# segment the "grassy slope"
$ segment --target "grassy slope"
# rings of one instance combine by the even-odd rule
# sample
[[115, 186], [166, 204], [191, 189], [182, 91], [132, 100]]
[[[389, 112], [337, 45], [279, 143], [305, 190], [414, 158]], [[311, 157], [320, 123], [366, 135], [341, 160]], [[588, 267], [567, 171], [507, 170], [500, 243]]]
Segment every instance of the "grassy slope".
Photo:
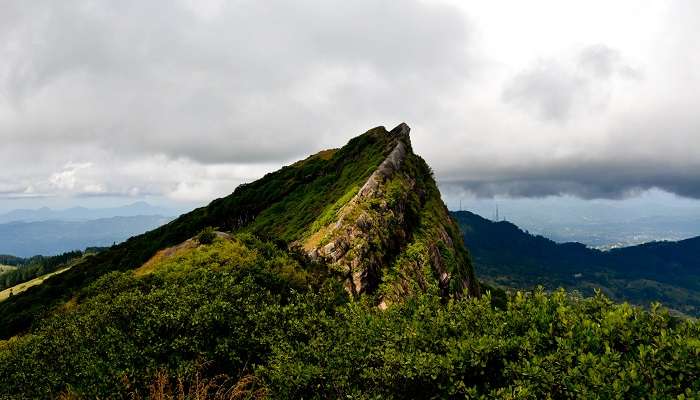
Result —
[[23, 292], [32, 287], [40, 285], [46, 280], [51, 277], [62, 273], [70, 269], [70, 267], [66, 267], [56, 271], [37, 277], [29, 281], [21, 283], [17, 285], [7, 289], [0, 291], [0, 303], [10, 297], [10, 293], [17, 295]]
[[4, 265], [0, 264], [0, 274], [6, 272], [11, 271], [15, 269], [17, 268], [14, 266], [8, 265]]
[[130, 239], [101, 253], [88, 257], [73, 268], [60, 276], [0, 304], [0, 338], [6, 338], [26, 330], [40, 317], [72, 297], [76, 291], [108, 272], [129, 270], [140, 266], [159, 250], [180, 243], [193, 236], [206, 226], [214, 226], [222, 230], [238, 230], [242, 228], [262, 236], [284, 241], [289, 241], [301, 236], [325, 210], [328, 204], [332, 204], [345, 195], [348, 189], [362, 184], [392, 149], [392, 142], [383, 126], [371, 130], [353, 139], [341, 149], [336, 151], [325, 151], [273, 173], [268, 174], [253, 183], [241, 185], [229, 196], [212, 201], [208, 206], [194, 210], [161, 227]]

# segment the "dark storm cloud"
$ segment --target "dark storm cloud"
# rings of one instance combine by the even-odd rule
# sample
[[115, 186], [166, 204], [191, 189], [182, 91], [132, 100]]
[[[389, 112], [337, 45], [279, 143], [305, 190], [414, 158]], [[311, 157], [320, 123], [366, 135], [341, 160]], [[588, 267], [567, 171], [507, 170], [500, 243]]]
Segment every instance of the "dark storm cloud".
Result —
[[[700, 198], [700, 182], [697, 178], [691, 177], [684, 178], [675, 176], [642, 177], [630, 181], [622, 179], [618, 180], [596, 180], [592, 182], [587, 175], [582, 181], [574, 181], [575, 176], [565, 176], [560, 179], [516, 176], [511, 180], [507, 180], [483, 182], [479, 181], [473, 182], [443, 182], [447, 186], [457, 186], [478, 197], [490, 198], [495, 196], [520, 197], [540, 197], [570, 195], [585, 199], [622, 199], [636, 195], [648, 190], [656, 188], [690, 198]], [[616, 178], [613, 174], [610, 178]]]
[[[507, 196], [512, 197], [540, 197], [564, 195], [572, 195], [585, 199], [607, 198], [612, 199], [620, 199], [636, 195], [650, 189], [656, 188], [690, 198], [700, 198], [700, 175], [696, 172], [700, 165], [697, 161], [694, 166], [679, 166], [661, 162], [654, 164], [647, 162], [616, 162], [612, 161], [592, 162], [569, 161], [565, 162], [554, 162], [544, 165], [519, 168], [502, 168], [497, 171], [499, 178], [487, 180], [472, 179], [464, 180], [457, 178], [443, 180], [443, 184], [447, 186], [459, 187], [479, 197]], [[491, 172], [484, 171], [485, 176]]]

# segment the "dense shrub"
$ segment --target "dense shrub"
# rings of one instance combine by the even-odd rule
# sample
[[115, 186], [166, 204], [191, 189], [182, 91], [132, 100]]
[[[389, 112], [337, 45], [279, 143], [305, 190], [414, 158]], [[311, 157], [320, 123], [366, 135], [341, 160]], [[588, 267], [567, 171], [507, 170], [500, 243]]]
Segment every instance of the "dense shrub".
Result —
[[197, 239], [200, 244], [212, 244], [217, 235], [213, 227], [206, 227], [197, 235]]
[[383, 312], [361, 301], [347, 305], [318, 329], [312, 340], [303, 342], [287, 341], [278, 344], [268, 365], [259, 370], [270, 386], [272, 392], [283, 398], [443, 398], [447, 397], [492, 398], [666, 398], [697, 393], [700, 388], [700, 330], [695, 322], [675, 320], [666, 312], [657, 308], [649, 312], [623, 304], [614, 304], [601, 295], [585, 299], [569, 296], [563, 290], [550, 295], [538, 291], [529, 295], [518, 295], [511, 300], [506, 310], [494, 309], [487, 298], [441, 303], [438, 297], [421, 296]]
[[336, 279], [320, 279], [313, 263], [249, 235], [239, 235], [233, 240], [214, 239], [213, 243], [162, 260], [152, 273], [142, 276], [117, 271], [102, 277], [28, 335], [0, 343], [0, 398], [45, 398], [68, 392], [79, 398], [124, 398], [147, 397], [156, 383], [169, 384], [173, 393], [179, 391], [170, 382], [199, 373], [204, 383], [225, 375], [233, 382], [254, 380], [256, 396], [264, 393], [273, 398], [669, 398], [697, 396], [700, 389], [700, 326], [694, 321], [674, 318], [658, 306], [647, 311], [624, 304], [615, 304], [600, 294], [586, 299], [560, 291], [550, 294], [541, 291], [513, 296], [504, 308], [494, 308], [489, 298], [444, 301], [434, 295], [419, 295], [381, 311], [366, 299], [350, 301]]
[[302, 320], [304, 314], [315, 315], [335, 305], [323, 302], [342, 300], [342, 288], [330, 281], [324, 286], [322, 282], [314, 282], [303, 266], [273, 245], [261, 242], [249, 235], [232, 241], [218, 239], [210, 246], [203, 246], [163, 261], [152, 274], [140, 277], [130, 272], [111, 272], [87, 288], [60, 313], [48, 319], [34, 333], [0, 344], [0, 393], [16, 397], [38, 398], [49, 397], [68, 389], [89, 398], [124, 395], [133, 390], [143, 390], [158, 371], [167, 370], [174, 376], [188, 375], [206, 365], [205, 372], [226, 372], [235, 378], [265, 362], [272, 344], [288, 336], [298, 340], [309, 331], [300, 325], [289, 325]]

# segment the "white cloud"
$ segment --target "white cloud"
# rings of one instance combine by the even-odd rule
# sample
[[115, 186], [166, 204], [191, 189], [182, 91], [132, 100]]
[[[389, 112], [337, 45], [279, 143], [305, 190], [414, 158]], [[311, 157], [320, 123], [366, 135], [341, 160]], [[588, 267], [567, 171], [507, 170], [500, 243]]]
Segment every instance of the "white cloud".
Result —
[[503, 194], [530, 196], [565, 193], [588, 197], [614, 197], [653, 187], [699, 198], [700, 122], [696, 105], [700, 102], [699, 9], [695, 2], [608, 1], [570, 2], [535, 0], [527, 2], [494, 1], [297, 1], [113, 1], [8, 1], [0, 14], [0, 196], [154, 196], [199, 201], [230, 193], [236, 185], [323, 148], [339, 146], [370, 127], [407, 121], [412, 127], [414, 148], [430, 162], [442, 182], [484, 195]]

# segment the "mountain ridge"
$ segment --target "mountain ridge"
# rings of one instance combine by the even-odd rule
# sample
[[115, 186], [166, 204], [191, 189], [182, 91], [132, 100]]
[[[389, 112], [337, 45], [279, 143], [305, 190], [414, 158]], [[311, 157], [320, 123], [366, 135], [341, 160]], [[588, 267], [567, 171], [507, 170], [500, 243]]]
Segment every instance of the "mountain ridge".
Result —
[[6, 253], [21, 257], [29, 257], [37, 255], [50, 256], [69, 251], [89, 247], [111, 246], [112, 244], [121, 242], [136, 234], [162, 225], [173, 218], [158, 215], [138, 215], [134, 216], [118, 216], [86, 220], [46, 220], [25, 222], [19, 221], [0, 224], [0, 253]]
[[124, 206], [101, 208], [89, 208], [80, 206], [63, 209], [54, 209], [47, 207], [43, 207], [35, 209], [15, 209], [4, 213], [0, 213], [0, 224], [15, 222], [33, 222], [54, 220], [67, 221], [82, 221], [115, 217], [123, 217], [147, 215], [156, 215], [169, 216], [178, 214], [175, 211], [164, 207], [155, 206], [143, 201], [138, 201]]
[[[694, 320], [675, 317], [659, 306], [647, 310], [611, 301], [599, 293], [589, 299], [559, 290], [550, 293], [540, 289], [504, 297], [500, 304], [492, 294], [478, 297], [480, 288], [458, 227], [445, 207], [429, 167], [410, 147], [410, 141], [377, 126], [339, 149], [324, 151], [235, 189], [234, 193], [177, 218], [170, 223], [94, 255], [82, 255], [70, 269], [0, 303], [0, 398], [359, 398], [639, 398], [653, 394], [666, 398], [689, 398], [700, 389], [700, 329]], [[508, 242], [505, 249], [528, 247]]]
[[[329, 270], [344, 277], [348, 291], [353, 295], [369, 294], [377, 304], [387, 305], [419, 291], [431, 291], [446, 296], [467, 294], [477, 296], [480, 290], [469, 257], [457, 228], [443, 203], [429, 167], [411, 148], [407, 124], [401, 124], [390, 132], [380, 125], [352, 139], [340, 149], [323, 151], [235, 189], [233, 193], [183, 215], [163, 226], [134, 237], [103, 252], [87, 257], [68, 271], [0, 304], [0, 337], [7, 337], [27, 330], [43, 315], [72, 298], [84, 287], [110, 271], [129, 271], [141, 266], [160, 250], [186, 242], [207, 226], [221, 231], [248, 233], [277, 243], [282, 248], [295, 248], [325, 227], [338, 224], [337, 236], [325, 238], [344, 250], [341, 257], [329, 260], [322, 247], [312, 246], [311, 257], [329, 265]], [[356, 202], [345, 208], [341, 218], [338, 213], [356, 195], [362, 193]]]

